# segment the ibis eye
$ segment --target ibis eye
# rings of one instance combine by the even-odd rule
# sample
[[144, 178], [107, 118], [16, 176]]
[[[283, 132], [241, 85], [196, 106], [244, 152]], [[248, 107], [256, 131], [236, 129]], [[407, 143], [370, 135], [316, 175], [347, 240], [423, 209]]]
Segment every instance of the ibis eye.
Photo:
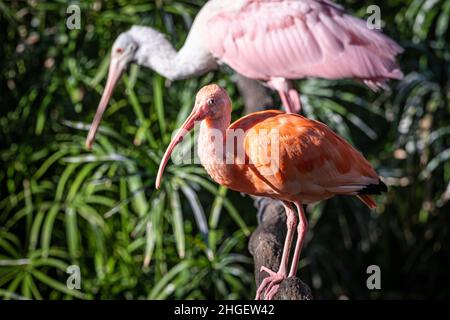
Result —
[[121, 48], [117, 48], [116, 50], [117, 54], [118, 52], [119, 54], [123, 52], [123, 49]]
[[207, 101], [208, 105], [209, 105], [211, 106], [215, 104], [215, 100], [212, 98]]

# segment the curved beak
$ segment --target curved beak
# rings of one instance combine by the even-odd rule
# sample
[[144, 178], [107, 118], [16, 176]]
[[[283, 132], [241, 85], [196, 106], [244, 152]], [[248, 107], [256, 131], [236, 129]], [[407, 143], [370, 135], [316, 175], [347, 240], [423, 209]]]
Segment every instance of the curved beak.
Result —
[[164, 155], [161, 161], [158, 171], [155, 184], [156, 189], [159, 189], [161, 182], [163, 173], [167, 163], [176, 145], [178, 145], [183, 139], [185, 135], [189, 133], [194, 127], [196, 121], [200, 121], [204, 119], [207, 115], [206, 108], [201, 107], [197, 108], [194, 107], [192, 112], [182, 125], [178, 132], [172, 139], [169, 145], [166, 150]]
[[94, 141], [96, 133], [98, 129], [100, 122], [108, 104], [112, 94], [117, 82], [121, 76], [125, 68], [125, 64], [120, 62], [120, 60], [115, 58], [111, 58], [106, 85], [104, 89], [103, 93], [94, 118], [92, 123], [87, 137], [85, 142], [87, 149], [91, 149]]

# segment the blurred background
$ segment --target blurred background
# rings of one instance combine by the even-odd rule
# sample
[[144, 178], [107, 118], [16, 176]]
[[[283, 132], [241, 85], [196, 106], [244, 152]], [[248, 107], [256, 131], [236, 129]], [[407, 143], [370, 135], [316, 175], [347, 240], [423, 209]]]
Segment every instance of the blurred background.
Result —
[[[110, 49], [116, 36], [134, 24], [152, 26], [165, 33], [177, 49], [183, 44], [193, 19], [204, 1], [188, 0], [74, 1], [81, 9], [81, 30], [69, 30], [66, 26], [67, 1], [0, 1], [0, 98], [0, 298], [29, 299], [252, 299], [255, 291], [252, 260], [247, 248], [248, 237], [257, 224], [256, 211], [250, 198], [219, 187], [209, 179], [201, 166], [167, 167], [164, 190], [155, 192], [154, 181], [158, 164], [172, 133], [190, 112], [196, 91], [203, 85], [214, 81], [227, 88], [234, 102], [234, 120], [243, 114], [243, 102], [227, 69], [195, 79], [171, 83], [149, 70], [133, 66], [120, 81], [107, 110], [93, 152], [87, 152], [84, 140], [105, 83]], [[374, 93], [354, 81], [298, 80], [306, 115], [324, 122], [362, 151], [389, 186], [389, 193], [377, 197], [379, 209], [371, 211], [353, 197], [339, 197], [308, 207], [310, 227], [298, 274], [312, 289], [316, 299], [413, 299], [450, 297], [449, 207], [450, 191], [450, 57], [449, 38], [450, 0], [392, 0], [364, 2], [347, 0], [336, 2], [344, 5], [349, 13], [367, 19], [367, 5], [380, 5], [384, 31], [406, 49], [399, 61], [406, 78], [391, 84], [391, 92]], [[368, 290], [366, 268], [373, 263], [381, 268], [381, 290]], [[81, 272], [81, 290], [69, 290], [66, 285], [68, 265], [78, 265]]]

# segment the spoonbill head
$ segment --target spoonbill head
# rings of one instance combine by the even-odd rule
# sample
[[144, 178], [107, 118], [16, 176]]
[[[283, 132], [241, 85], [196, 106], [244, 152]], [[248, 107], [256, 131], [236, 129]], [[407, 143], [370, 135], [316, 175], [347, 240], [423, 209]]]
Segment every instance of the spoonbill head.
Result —
[[116, 40], [112, 47], [107, 81], [100, 101], [86, 140], [86, 148], [91, 149], [100, 123], [104, 113], [109, 103], [109, 101], [113, 93], [115, 87], [122, 74], [128, 67], [131, 62], [135, 61], [138, 48], [138, 44], [128, 33], [122, 33]]

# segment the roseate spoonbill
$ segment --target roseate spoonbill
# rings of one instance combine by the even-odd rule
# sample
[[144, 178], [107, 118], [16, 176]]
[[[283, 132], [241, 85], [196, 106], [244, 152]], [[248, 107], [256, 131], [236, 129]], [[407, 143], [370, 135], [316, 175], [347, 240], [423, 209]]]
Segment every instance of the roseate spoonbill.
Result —
[[329, 79], [354, 78], [364, 82], [373, 89], [386, 86], [385, 82], [390, 78], [399, 79], [403, 76], [395, 61], [395, 56], [402, 52], [402, 48], [389, 38], [378, 31], [367, 28], [365, 21], [346, 14], [342, 7], [327, 0], [211, 0], [205, 4], [196, 17], [183, 47], [177, 52], [162, 34], [150, 27], [134, 26], [117, 38], [112, 48], [109, 73], [105, 89], [89, 132], [86, 142], [87, 148], [91, 147], [100, 121], [117, 81], [129, 64], [133, 62], [151, 68], [168, 79], [175, 80], [195, 77], [217, 68], [218, 63], [226, 63], [237, 72], [249, 78], [263, 81], [272, 89], [278, 91], [284, 106], [288, 112], [298, 112], [300, 108], [300, 100], [297, 92], [294, 88], [292, 80], [308, 77], [317, 77]]
[[[372, 209], [377, 205], [370, 195], [388, 191], [386, 187], [367, 160], [347, 142], [322, 123], [294, 114], [289, 114], [276, 110], [256, 112], [243, 117], [230, 125], [231, 113], [231, 102], [225, 90], [214, 84], [204, 87], [198, 92], [192, 112], [170, 143], [161, 161], [156, 180], [156, 188], [160, 187], [161, 180], [164, 169], [174, 148], [193, 127], [195, 122], [201, 122], [198, 140], [199, 159], [209, 175], [218, 183], [231, 189], [253, 195], [269, 197], [283, 202], [287, 216], [287, 233], [279, 269], [277, 273], [265, 267], [260, 268], [270, 274], [263, 281], [257, 291], [256, 299], [263, 295], [270, 300], [276, 292], [281, 281], [296, 274], [299, 257], [308, 224], [303, 209], [303, 205], [330, 198], [336, 195], [355, 195]], [[297, 219], [294, 205], [299, 216], [298, 233], [292, 262], [288, 274], [288, 261]]]

